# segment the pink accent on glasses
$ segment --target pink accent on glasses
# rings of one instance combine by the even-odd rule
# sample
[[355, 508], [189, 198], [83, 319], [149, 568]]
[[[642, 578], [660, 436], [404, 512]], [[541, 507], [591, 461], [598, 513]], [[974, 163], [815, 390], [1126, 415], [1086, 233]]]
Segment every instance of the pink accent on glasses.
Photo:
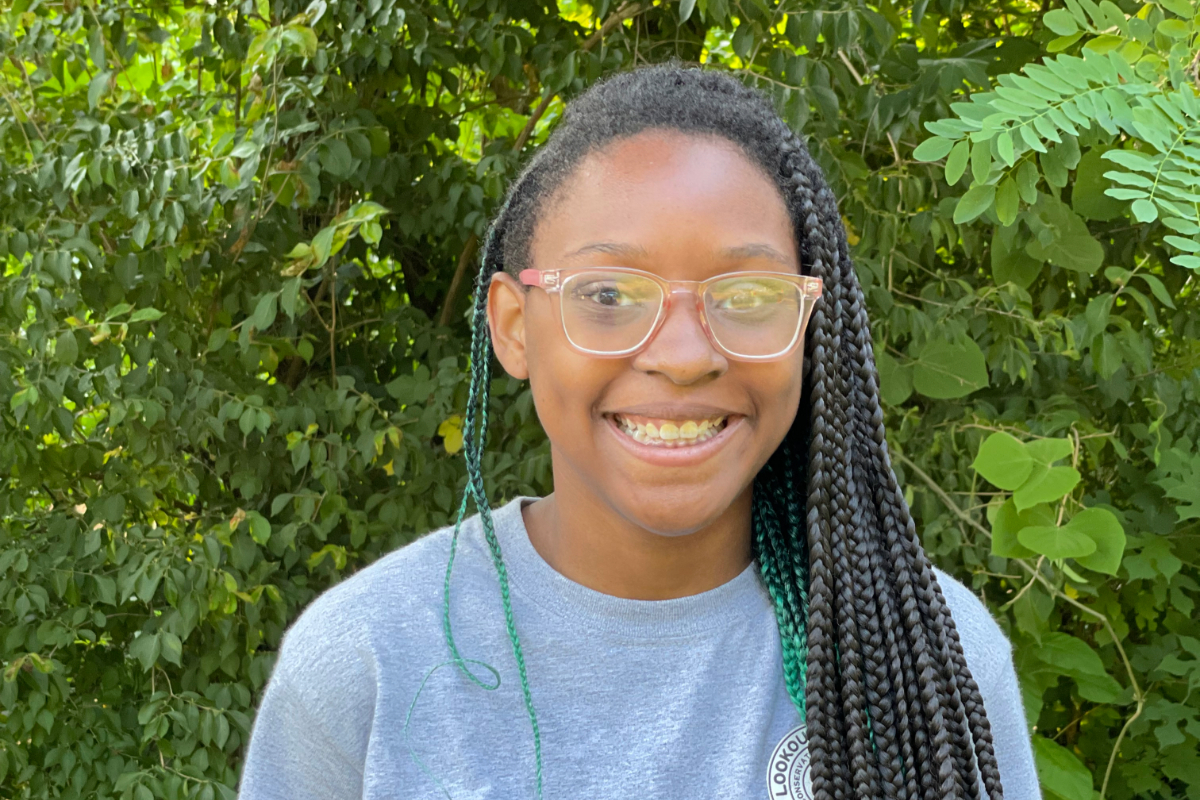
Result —
[[671, 281], [649, 272], [625, 267], [586, 267], [570, 269], [520, 271], [518, 278], [523, 285], [540, 288], [559, 297], [557, 309], [568, 342], [579, 352], [598, 357], [628, 357], [644, 349], [662, 327], [676, 294], [691, 295], [707, 338], [718, 351], [738, 361], [768, 361], [786, 358], [800, 342], [813, 307], [823, 291], [822, 279], [790, 273], [749, 271], [722, 274], [700, 281]]

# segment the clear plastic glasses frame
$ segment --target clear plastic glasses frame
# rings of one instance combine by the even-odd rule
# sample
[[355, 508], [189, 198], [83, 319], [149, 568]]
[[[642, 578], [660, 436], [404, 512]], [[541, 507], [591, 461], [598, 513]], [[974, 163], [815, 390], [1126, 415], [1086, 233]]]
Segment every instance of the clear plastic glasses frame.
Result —
[[[559, 299], [555, 309], [569, 344], [578, 351], [591, 356], [605, 358], [627, 357], [636, 354], [650, 342], [662, 327], [676, 295], [682, 294], [692, 298], [705, 334], [713, 347], [726, 356], [736, 360], [758, 362], [772, 361], [787, 357], [801, 341], [813, 308], [823, 291], [823, 281], [818, 277], [767, 271], [745, 271], [721, 274], [701, 281], [671, 281], [646, 271], [622, 267], [593, 266], [569, 269], [545, 270], [526, 269], [520, 272], [518, 278], [523, 285], [540, 288]], [[635, 344], [617, 349], [600, 349], [585, 346], [573, 337], [566, 310], [565, 288], [590, 275], [625, 275], [648, 279], [659, 287], [658, 309], [645, 333]], [[798, 314], [785, 346], [772, 348], [770, 353], [741, 353], [738, 346], [721, 341], [722, 323], [710, 324], [709, 306], [712, 300], [712, 288], [733, 281], [752, 281], [757, 278], [779, 280], [794, 286]], [[647, 325], [643, 319], [637, 323], [638, 329]]]

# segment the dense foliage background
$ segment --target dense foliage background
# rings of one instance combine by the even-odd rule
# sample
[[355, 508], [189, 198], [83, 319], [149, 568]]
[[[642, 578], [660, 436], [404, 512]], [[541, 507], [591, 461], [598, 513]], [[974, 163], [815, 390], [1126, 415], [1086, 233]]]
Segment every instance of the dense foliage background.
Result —
[[[468, 301], [480, 235], [523, 155], [552, 128], [563, 101], [608, 71], [671, 57], [723, 66], [770, 93], [787, 119], [806, 136], [836, 189], [869, 299], [896, 462], [930, 554], [984, 597], [1013, 639], [1041, 776], [1048, 798], [1200, 798], [1200, 290], [1200, 192], [1197, 9], [1187, 1], [991, 0], [637, 0], [547, 4], [527, 0], [243, 0], [10, 0], [0, 15], [0, 682], [0, 796], [15, 798], [232, 798], [253, 714], [284, 628], [320, 590], [450, 517], [458, 498]], [[525, 385], [499, 377], [486, 470], [493, 499], [550, 492], [548, 452]]]

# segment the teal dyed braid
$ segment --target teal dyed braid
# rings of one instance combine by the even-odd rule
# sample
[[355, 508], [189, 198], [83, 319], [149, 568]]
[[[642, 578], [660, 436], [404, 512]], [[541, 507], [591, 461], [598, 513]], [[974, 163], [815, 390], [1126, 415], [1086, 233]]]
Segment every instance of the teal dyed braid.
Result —
[[752, 511], [753, 548], [763, 581], [773, 602], [780, 635], [785, 685], [802, 722], [806, 721], [805, 695], [808, 655], [807, 635], [808, 585], [806, 550], [803, 542], [791, 541], [796, 531], [802, 531], [803, 512], [797, 509], [797, 500], [803, 497], [802, 484], [796, 484], [794, 472], [775, 462], [791, 461], [789, 449], [785, 443], [757, 476], [754, 488]]
[[[476, 284], [472, 321], [472, 341], [470, 355], [471, 377], [464, 423], [463, 451], [467, 466], [467, 483], [452, 537], [444, 584], [443, 601], [443, 626], [445, 638], [455, 664], [467, 678], [482, 688], [494, 691], [500, 684], [498, 673], [493, 684], [485, 683], [468, 668], [467, 663], [480, 663], [461, 657], [452, 633], [450, 611], [450, 583], [459, 534], [467, 511], [468, 499], [473, 500], [479, 512], [485, 538], [498, 577], [507, 630], [521, 682], [524, 702], [533, 732], [536, 776], [536, 798], [543, 797], [543, 770], [540, 731], [530, 689], [522, 646], [515, 626], [507, 568], [503, 560], [483, 482], [481, 461], [487, 432], [492, 350], [487, 319], [487, 302], [498, 224], [493, 224], [486, 237]], [[504, 215], [507, 202], [496, 218], [498, 223]], [[476, 427], [477, 412], [479, 416], [478, 433]]]

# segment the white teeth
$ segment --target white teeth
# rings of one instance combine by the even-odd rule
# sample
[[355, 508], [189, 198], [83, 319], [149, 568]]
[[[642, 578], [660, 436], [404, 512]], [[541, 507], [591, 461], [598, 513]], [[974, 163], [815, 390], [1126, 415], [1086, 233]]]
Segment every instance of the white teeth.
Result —
[[726, 426], [727, 416], [702, 420], [685, 420], [679, 423], [664, 422], [659, 425], [651, 422], [643, 423], [634, 423], [616, 414], [614, 418], [621, 430], [639, 443], [665, 447], [685, 447], [701, 443], [717, 435]]

